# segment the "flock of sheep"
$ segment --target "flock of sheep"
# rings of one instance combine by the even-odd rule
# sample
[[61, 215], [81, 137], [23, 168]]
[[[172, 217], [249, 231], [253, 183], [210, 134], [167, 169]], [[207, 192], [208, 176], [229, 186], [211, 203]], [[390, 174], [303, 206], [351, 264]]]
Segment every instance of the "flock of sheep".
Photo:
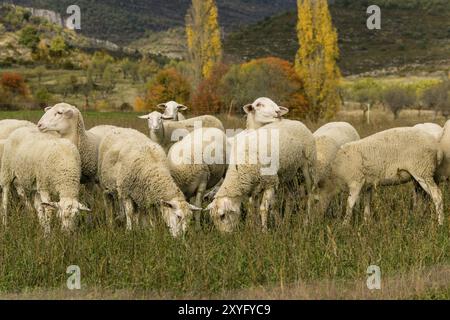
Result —
[[[442, 194], [437, 184], [450, 175], [450, 121], [443, 128], [433, 123], [384, 131], [362, 139], [350, 124], [342, 122], [329, 123], [312, 133], [303, 123], [283, 118], [289, 111], [267, 98], [261, 98], [244, 107], [247, 117], [247, 128], [234, 136], [227, 135], [222, 122], [210, 115], [187, 119], [180, 113], [188, 108], [173, 101], [158, 106], [165, 113], [153, 112], [140, 118], [147, 120], [150, 132], [149, 137], [133, 129], [110, 126], [98, 126], [86, 131], [82, 115], [76, 107], [63, 103], [45, 109], [45, 113], [37, 125], [27, 121], [15, 120], [0, 120], [0, 152], [1, 160], [0, 183], [2, 195], [2, 223], [7, 226], [10, 201], [22, 201], [29, 210], [35, 210], [45, 233], [50, 232], [51, 215], [57, 213], [63, 230], [73, 230], [79, 212], [91, 210], [79, 200], [80, 184], [85, 184], [88, 191], [100, 187], [106, 204], [108, 221], [112, 225], [116, 219], [125, 217], [127, 230], [153, 222], [148, 212], [156, 206], [174, 238], [187, 231], [193, 216], [199, 226], [203, 200], [212, 199], [207, 209], [216, 227], [223, 232], [232, 232], [238, 227], [243, 203], [248, 202], [259, 214], [263, 230], [267, 230], [268, 218], [276, 203], [277, 188], [299, 176], [306, 192], [298, 197], [307, 197], [306, 214], [324, 214], [336, 193], [348, 190], [346, 225], [351, 221], [353, 207], [364, 193], [364, 217], [369, 220], [372, 192], [379, 186], [397, 185], [413, 181], [416, 188], [413, 194], [416, 200], [425, 193], [433, 200], [440, 226], [444, 221]], [[254, 140], [262, 132], [274, 133], [278, 140], [265, 141], [273, 152], [276, 143], [277, 166], [274, 174], [264, 174], [262, 169], [268, 164], [248, 162], [254, 145], [262, 143]], [[200, 162], [187, 159], [181, 162], [172, 160], [183, 150], [200, 148], [202, 155]], [[231, 150], [231, 154], [243, 153], [245, 162], [233, 162], [226, 150]], [[221, 142], [212, 145], [197, 137], [218, 136]], [[180, 129], [186, 134], [177, 136]]]

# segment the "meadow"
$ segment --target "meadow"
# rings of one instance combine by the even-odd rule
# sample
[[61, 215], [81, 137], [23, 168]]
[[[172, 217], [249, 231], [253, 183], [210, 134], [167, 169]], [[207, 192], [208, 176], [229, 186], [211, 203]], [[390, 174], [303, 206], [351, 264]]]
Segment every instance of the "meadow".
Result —
[[[14, 203], [8, 228], [0, 229], [0, 298], [209, 298], [256, 298], [260, 299], [335, 298], [427, 298], [450, 298], [450, 188], [443, 184], [446, 218], [445, 225], [439, 228], [431, 204], [421, 212], [411, 212], [411, 185], [377, 189], [373, 204], [374, 215], [370, 223], [362, 222], [362, 210], [357, 206], [354, 219], [349, 227], [342, 226], [342, 215], [345, 205], [338, 198], [333, 204], [331, 215], [319, 216], [313, 212], [305, 224], [305, 199], [301, 199], [298, 184], [294, 184], [279, 189], [279, 213], [272, 221], [268, 233], [261, 233], [256, 217], [244, 215], [239, 231], [229, 235], [218, 234], [205, 213], [201, 231], [192, 226], [183, 239], [173, 239], [160, 221], [153, 229], [144, 229], [128, 232], [121, 226], [107, 227], [104, 215], [105, 208], [100, 194], [91, 194], [83, 190], [81, 199], [93, 208], [93, 212], [80, 217], [79, 227], [74, 234], [64, 234], [58, 230], [56, 221], [50, 236], [45, 237], [33, 212], [25, 212], [22, 204]], [[341, 112], [336, 120], [350, 121], [363, 137], [388, 128], [430, 121], [433, 115], [425, 113], [419, 119], [415, 111], [405, 111], [397, 121], [381, 110], [375, 110], [372, 125], [365, 124], [360, 112]], [[104, 124], [132, 127], [146, 133], [146, 122], [138, 119], [136, 113], [108, 113], [84, 112], [86, 127]], [[366, 288], [367, 271], [369, 265], [378, 265], [382, 272], [382, 289], [374, 293]], [[69, 291], [66, 287], [67, 277], [66, 270], [69, 265], [79, 265], [81, 272], [82, 291]], [[42, 116], [42, 111], [19, 111], [15, 112], [0, 112], [0, 119], [12, 118], [36, 121]], [[221, 116], [227, 128], [245, 125], [240, 117], [229, 118]], [[322, 124], [308, 124], [312, 131]], [[438, 118], [438, 123], [443, 124], [445, 119]]]

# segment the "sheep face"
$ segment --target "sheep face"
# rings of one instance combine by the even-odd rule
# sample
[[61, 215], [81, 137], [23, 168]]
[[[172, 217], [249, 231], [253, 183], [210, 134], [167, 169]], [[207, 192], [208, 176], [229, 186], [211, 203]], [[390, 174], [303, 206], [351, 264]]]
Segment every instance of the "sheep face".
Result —
[[256, 122], [263, 124], [267, 124], [272, 123], [281, 119], [285, 115], [290, 111], [286, 108], [279, 106], [269, 98], [259, 98], [252, 104], [244, 106], [244, 110], [248, 115], [252, 114]]
[[178, 112], [181, 111], [186, 111], [188, 108], [186, 106], [179, 104], [175, 101], [171, 101], [164, 104], [162, 104], [158, 105], [158, 108], [164, 111], [164, 113], [161, 117], [165, 120], [171, 120], [178, 121]]
[[61, 227], [63, 231], [70, 232], [74, 230], [76, 217], [80, 211], [86, 211], [90, 212], [91, 210], [84, 205], [78, 202], [77, 200], [68, 198], [63, 198], [58, 202], [42, 203], [43, 206], [48, 208], [55, 209], [57, 213], [61, 220]]
[[160, 113], [155, 111], [147, 115], [139, 117], [140, 119], [144, 119], [148, 121], [148, 126], [150, 130], [154, 131], [159, 130], [162, 128], [163, 124], [163, 115]]
[[73, 119], [75, 119], [76, 111], [75, 107], [64, 103], [62, 103], [45, 109], [46, 112], [38, 122], [38, 129], [42, 132], [56, 132], [61, 135], [65, 135], [71, 132], [73, 125]]
[[239, 199], [230, 198], [226, 197], [221, 197], [214, 200], [208, 208], [214, 224], [219, 231], [223, 233], [230, 233], [234, 231], [237, 227], [239, 222], [240, 214], [240, 205], [241, 203]]
[[167, 225], [173, 237], [177, 237], [185, 233], [193, 215], [192, 210], [201, 210], [189, 204], [184, 200], [173, 200], [171, 201], [161, 201], [161, 206], [162, 214], [163, 218]]

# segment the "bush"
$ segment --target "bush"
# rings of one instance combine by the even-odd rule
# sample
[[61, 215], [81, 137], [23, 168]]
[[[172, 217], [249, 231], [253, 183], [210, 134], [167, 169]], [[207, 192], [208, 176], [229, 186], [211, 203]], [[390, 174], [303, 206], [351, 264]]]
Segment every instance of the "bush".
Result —
[[23, 45], [30, 49], [35, 53], [40, 42], [40, 37], [38, 31], [35, 27], [29, 26], [28, 26], [21, 30], [19, 41], [19, 44]]
[[148, 85], [145, 100], [145, 109], [148, 110], [160, 103], [172, 100], [176, 101], [182, 104], [186, 104], [190, 101], [191, 87], [187, 80], [173, 68], [168, 68], [170, 69], [161, 70]]
[[13, 94], [18, 95], [25, 97], [28, 93], [29, 91], [24, 79], [20, 74], [16, 73], [8, 72], [4, 72], [1, 77], [0, 84], [3, 87], [4, 91], [9, 92]]

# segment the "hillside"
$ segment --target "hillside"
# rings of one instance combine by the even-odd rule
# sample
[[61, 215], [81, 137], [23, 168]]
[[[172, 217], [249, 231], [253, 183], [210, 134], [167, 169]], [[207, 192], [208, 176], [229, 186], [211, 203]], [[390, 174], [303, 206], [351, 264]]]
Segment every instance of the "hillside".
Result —
[[[371, 31], [366, 28], [366, 16], [364, 7], [356, 6], [349, 7], [337, 6], [331, 6], [331, 13], [339, 34], [339, 44], [341, 51], [341, 58], [340, 65], [345, 74], [351, 74], [365, 72], [373, 70], [403, 66], [407, 64], [416, 65], [437, 63], [450, 58], [450, 11], [446, 10], [440, 11], [436, 10], [430, 11], [426, 8], [412, 9], [406, 9], [390, 8], [382, 10], [382, 30]], [[293, 11], [267, 19], [242, 29], [227, 36], [224, 44], [227, 55], [233, 60], [246, 60], [271, 55], [281, 57], [292, 61], [298, 49], [296, 30], [297, 13]]]
[[[88, 36], [100, 39], [106, 39], [124, 45], [145, 35], [147, 30], [156, 31], [161, 31], [184, 25], [186, 12], [190, 4], [191, 0], [132, 0], [128, 1], [118, 0], [98, 0], [94, 1], [86, 0], [79, 0], [75, 3], [81, 7], [82, 15], [82, 33]], [[266, 17], [291, 9], [295, 8], [296, 0], [218, 0], [221, 25], [228, 31], [243, 25], [256, 22]], [[4, 0], [3, 2], [12, 3], [29, 7], [53, 10], [65, 17], [65, 11], [68, 6], [74, 3], [70, 0]]]

